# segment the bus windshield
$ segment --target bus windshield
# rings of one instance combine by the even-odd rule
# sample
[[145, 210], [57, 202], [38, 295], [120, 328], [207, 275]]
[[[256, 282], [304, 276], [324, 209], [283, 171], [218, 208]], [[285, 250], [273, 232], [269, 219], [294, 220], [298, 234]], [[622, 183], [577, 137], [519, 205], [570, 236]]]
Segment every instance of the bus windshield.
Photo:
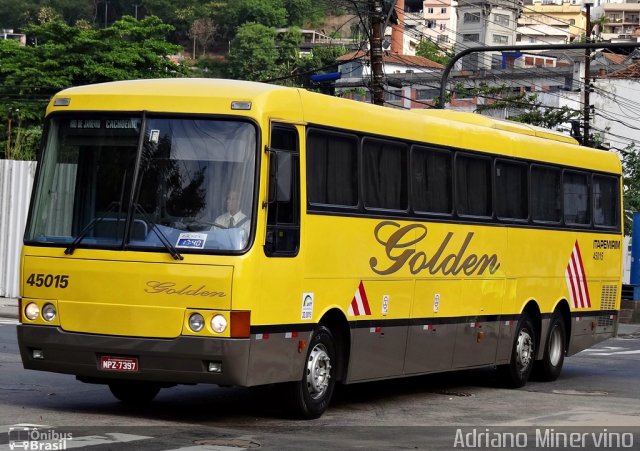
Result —
[[49, 123], [26, 239], [31, 244], [60, 245], [72, 250], [76, 247], [95, 247], [111, 249], [161, 250], [174, 248], [181, 252], [241, 251], [247, 248], [251, 234], [257, 143], [255, 125], [245, 121], [180, 117], [126, 116], [77, 114], [52, 117]]

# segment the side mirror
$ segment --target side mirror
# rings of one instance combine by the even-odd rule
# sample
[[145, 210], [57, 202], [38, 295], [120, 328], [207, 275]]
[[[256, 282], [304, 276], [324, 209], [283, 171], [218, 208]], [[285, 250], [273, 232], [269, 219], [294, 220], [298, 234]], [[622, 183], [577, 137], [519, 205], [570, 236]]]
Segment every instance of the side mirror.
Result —
[[269, 193], [269, 203], [276, 202], [286, 202], [290, 201], [291, 197], [292, 167], [292, 160], [290, 152], [275, 151], [271, 151], [270, 156]]

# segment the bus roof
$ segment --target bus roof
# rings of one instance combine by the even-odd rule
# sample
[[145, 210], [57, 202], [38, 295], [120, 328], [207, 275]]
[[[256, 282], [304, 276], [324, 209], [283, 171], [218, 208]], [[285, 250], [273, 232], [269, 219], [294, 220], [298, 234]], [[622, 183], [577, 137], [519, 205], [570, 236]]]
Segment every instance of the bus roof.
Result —
[[[398, 138], [453, 148], [466, 149], [616, 173], [621, 171], [620, 161], [615, 153], [580, 147], [574, 139], [554, 131], [514, 122], [498, 120], [477, 114], [443, 110], [404, 110], [379, 106], [320, 94], [301, 89], [254, 82], [222, 79], [177, 78], [171, 79], [136, 80], [112, 82], [65, 89], [56, 95], [49, 104], [47, 114], [56, 111], [144, 111], [170, 113], [220, 114], [252, 117], [260, 121], [268, 119], [313, 124], [351, 131]], [[251, 110], [234, 109], [231, 105], [232, 101], [251, 102]], [[68, 106], [56, 106], [56, 100], [68, 99]]]

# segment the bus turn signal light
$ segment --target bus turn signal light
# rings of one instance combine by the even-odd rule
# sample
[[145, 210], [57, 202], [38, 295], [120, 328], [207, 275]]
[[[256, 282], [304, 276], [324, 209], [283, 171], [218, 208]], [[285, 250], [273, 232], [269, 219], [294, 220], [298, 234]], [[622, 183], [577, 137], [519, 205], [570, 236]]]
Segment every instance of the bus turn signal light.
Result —
[[250, 311], [230, 311], [230, 336], [233, 338], [249, 338], [250, 334]]

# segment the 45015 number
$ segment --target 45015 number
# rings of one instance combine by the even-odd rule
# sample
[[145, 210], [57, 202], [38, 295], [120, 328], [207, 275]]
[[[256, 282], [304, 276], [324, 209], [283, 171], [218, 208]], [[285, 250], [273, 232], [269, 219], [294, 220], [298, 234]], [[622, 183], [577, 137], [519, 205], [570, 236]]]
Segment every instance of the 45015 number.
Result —
[[69, 284], [69, 276], [67, 275], [39, 274], [31, 273], [27, 279], [26, 283], [32, 286], [39, 287], [48, 287], [63, 288], [67, 288]]

